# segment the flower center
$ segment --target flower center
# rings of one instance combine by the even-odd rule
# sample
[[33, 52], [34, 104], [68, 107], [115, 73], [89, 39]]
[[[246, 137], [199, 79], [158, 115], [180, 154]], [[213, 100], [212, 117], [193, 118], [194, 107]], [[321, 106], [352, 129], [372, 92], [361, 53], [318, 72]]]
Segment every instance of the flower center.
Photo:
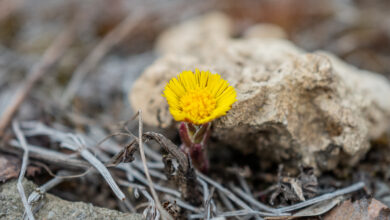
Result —
[[181, 97], [180, 102], [181, 107], [183, 112], [190, 116], [190, 118], [196, 119], [198, 120], [203, 119], [209, 116], [213, 111], [216, 107], [216, 100], [207, 90], [203, 89], [194, 90], [188, 91], [185, 95]]

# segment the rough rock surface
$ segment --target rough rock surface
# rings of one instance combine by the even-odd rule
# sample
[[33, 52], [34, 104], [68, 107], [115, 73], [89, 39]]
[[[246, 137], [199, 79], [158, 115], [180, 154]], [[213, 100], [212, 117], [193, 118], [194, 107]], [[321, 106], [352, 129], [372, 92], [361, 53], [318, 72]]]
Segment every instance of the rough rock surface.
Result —
[[231, 39], [230, 34], [230, 20], [223, 15], [215, 13], [179, 25], [166, 31], [159, 40], [157, 47], [163, 56], [147, 69], [135, 83], [129, 95], [130, 101], [134, 109], [142, 109], [146, 123], [153, 126], [168, 127], [174, 123], [169, 113], [167, 104], [161, 94], [166, 83], [183, 70], [201, 69], [219, 73], [237, 89], [238, 100], [228, 114], [214, 122], [213, 135], [219, 140], [248, 153], [256, 152], [261, 156], [278, 161], [288, 161], [313, 166], [321, 170], [333, 169], [339, 163], [354, 164], [369, 148], [368, 141], [381, 135], [388, 128], [390, 119], [390, 84], [383, 76], [374, 73], [354, 68], [335, 57], [324, 52], [307, 53], [286, 40], [274, 38], [251, 38]]
[[[43, 205], [34, 216], [37, 219], [57, 220], [72, 219], [82, 220], [93, 219], [108, 219], [139, 220], [143, 219], [141, 215], [137, 214], [124, 213], [117, 211], [104, 208], [94, 207], [93, 205], [80, 202], [71, 202], [63, 200], [55, 196], [47, 194], [43, 200]], [[17, 181], [13, 180], [0, 185], [0, 219], [9, 220], [22, 219], [24, 210], [16, 185]], [[31, 182], [24, 180], [23, 184], [27, 196], [37, 187]]]

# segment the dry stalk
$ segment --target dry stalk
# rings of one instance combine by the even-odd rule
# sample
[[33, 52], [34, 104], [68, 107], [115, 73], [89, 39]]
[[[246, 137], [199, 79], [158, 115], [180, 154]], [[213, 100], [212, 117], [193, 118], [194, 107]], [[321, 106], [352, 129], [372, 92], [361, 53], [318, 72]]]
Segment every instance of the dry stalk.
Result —
[[140, 110], [138, 111], [139, 125], [139, 138], [138, 136], [139, 144], [139, 148], [141, 157], [143, 164], [144, 169], [146, 177], [147, 177], [149, 188], [151, 192], [157, 208], [160, 212], [163, 217], [167, 219], [172, 219], [172, 218], [162, 207], [156, 192], [154, 188], [154, 184], [149, 173], [149, 169], [146, 163], [146, 159], [143, 147], [143, 142], [142, 138], [143, 134], [143, 130], [142, 111]]

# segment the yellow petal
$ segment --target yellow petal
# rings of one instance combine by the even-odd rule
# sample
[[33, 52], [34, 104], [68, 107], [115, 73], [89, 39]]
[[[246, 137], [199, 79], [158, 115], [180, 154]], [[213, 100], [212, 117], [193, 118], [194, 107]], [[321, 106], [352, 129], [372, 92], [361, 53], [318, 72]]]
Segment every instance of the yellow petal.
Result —
[[231, 105], [236, 101], [236, 92], [234, 88], [218, 74], [213, 74], [209, 71], [200, 71], [196, 69], [194, 74], [192, 71], [184, 71], [175, 78], [170, 79], [163, 92], [163, 95], [166, 99], [168, 103], [170, 112], [175, 120], [180, 121], [187, 121], [197, 125], [206, 123], [224, 115], [231, 109]]

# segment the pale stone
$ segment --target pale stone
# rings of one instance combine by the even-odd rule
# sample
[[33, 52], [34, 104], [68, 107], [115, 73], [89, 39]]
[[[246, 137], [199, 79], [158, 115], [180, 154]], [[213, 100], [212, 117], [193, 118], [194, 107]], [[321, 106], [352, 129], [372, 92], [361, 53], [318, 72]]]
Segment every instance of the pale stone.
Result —
[[[237, 101], [227, 115], [213, 122], [213, 135], [219, 141], [248, 153], [255, 152], [268, 160], [283, 161], [292, 161], [298, 164], [310, 165], [321, 170], [333, 169], [340, 162], [347, 164], [354, 164], [369, 150], [369, 140], [376, 138], [385, 132], [390, 124], [390, 84], [385, 78], [377, 74], [352, 67], [330, 54], [323, 52], [306, 53], [287, 40], [272, 38], [231, 39], [227, 30], [216, 33], [208, 31], [213, 24], [220, 23], [229, 26], [228, 17], [211, 15], [195, 19], [172, 28], [164, 33], [158, 44], [163, 56], [147, 69], [135, 83], [129, 95], [131, 104], [136, 109], [142, 109], [145, 123], [154, 126], [167, 127], [173, 125], [173, 120], [168, 110], [168, 106], [161, 94], [167, 81], [184, 70], [208, 70], [221, 74], [237, 91]], [[185, 30], [196, 30], [187, 38]]]
[[243, 37], [248, 38], [275, 38], [286, 39], [287, 37], [287, 33], [280, 27], [273, 24], [263, 23], [261, 24], [257, 24], [251, 27], [247, 30], [244, 32]]
[[[99, 207], [94, 207], [93, 205], [82, 202], [72, 202], [63, 200], [53, 195], [47, 193], [44, 198], [40, 201], [41, 205], [38, 211], [34, 215], [35, 219], [61, 220], [65, 219], [86, 220], [92, 219], [123, 220], [142, 220], [143, 218], [141, 214], [131, 213], [126, 213]], [[23, 219], [25, 210], [17, 189], [17, 180], [13, 180], [0, 185], [0, 219], [7, 220]], [[23, 182], [23, 186], [27, 197], [38, 187], [31, 182], [24, 179]], [[38, 203], [33, 205], [34, 208], [40, 204]]]

